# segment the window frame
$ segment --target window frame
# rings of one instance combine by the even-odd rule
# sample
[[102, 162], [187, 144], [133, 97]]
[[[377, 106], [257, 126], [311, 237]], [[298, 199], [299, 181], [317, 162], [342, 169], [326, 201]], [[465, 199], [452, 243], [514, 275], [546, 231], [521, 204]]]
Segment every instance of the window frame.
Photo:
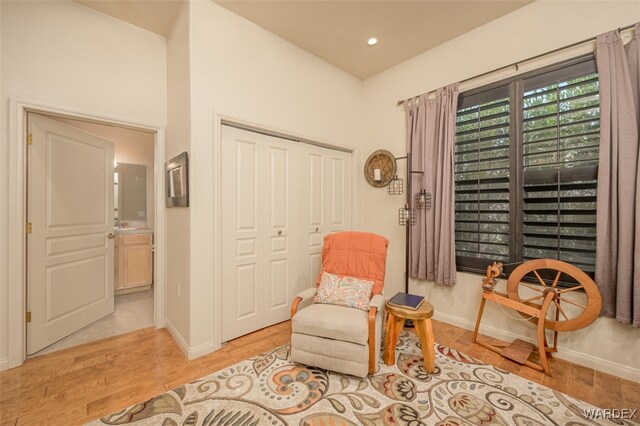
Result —
[[[572, 179], [583, 178], [597, 180], [598, 166], [585, 166], [578, 168], [561, 168], [559, 172], [550, 170], [529, 171], [527, 182], [525, 182], [524, 159], [523, 155], [524, 147], [524, 93], [529, 90], [542, 87], [597, 72], [595, 55], [591, 53], [550, 65], [506, 79], [460, 93], [456, 111], [508, 96], [510, 105], [509, 138], [509, 219], [511, 224], [509, 230], [509, 261], [505, 262], [504, 273], [507, 277], [523, 260], [524, 242], [524, 207], [525, 183], [544, 183], [552, 172]], [[490, 260], [485, 258], [459, 256], [456, 251], [456, 265], [457, 271], [485, 275]]]

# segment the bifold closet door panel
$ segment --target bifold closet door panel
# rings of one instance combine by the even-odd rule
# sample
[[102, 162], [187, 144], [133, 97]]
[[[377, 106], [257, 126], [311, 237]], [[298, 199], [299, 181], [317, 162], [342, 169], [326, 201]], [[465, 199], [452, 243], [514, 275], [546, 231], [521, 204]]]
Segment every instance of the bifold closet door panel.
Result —
[[221, 196], [222, 228], [221, 232], [222, 254], [222, 340], [226, 341], [261, 327], [258, 307], [259, 299], [259, 278], [265, 274], [259, 261], [259, 243], [262, 217], [259, 213], [259, 206], [264, 204], [264, 194], [259, 187], [262, 166], [259, 151], [261, 147], [258, 141], [250, 137], [245, 137], [234, 129], [223, 127], [222, 135]]
[[259, 329], [288, 319], [291, 303], [297, 292], [311, 286], [320, 272], [323, 237], [329, 233], [351, 229], [351, 154], [265, 135], [224, 125], [222, 129], [222, 207], [222, 340], [226, 341]]
[[351, 218], [352, 214], [352, 175], [351, 171], [352, 165], [352, 157], [350, 153], [333, 150], [326, 150], [326, 172], [328, 184], [325, 189], [327, 202], [325, 206], [324, 214], [326, 218], [326, 234], [352, 229], [352, 222]]
[[223, 125], [222, 140], [222, 248], [222, 339], [226, 341], [287, 319], [289, 314], [289, 305], [297, 290], [299, 226], [297, 216], [297, 195], [296, 144], [275, 138]]
[[352, 202], [351, 198], [352, 188], [352, 154], [340, 151], [323, 148], [305, 144], [302, 150], [302, 163], [304, 167], [302, 177], [303, 192], [301, 196], [302, 204], [301, 214], [302, 222], [301, 227], [303, 235], [300, 248], [302, 259], [300, 267], [300, 291], [313, 286], [321, 270], [321, 256], [324, 236], [334, 232], [350, 230], [352, 221]]
[[303, 290], [314, 285], [321, 268], [321, 254], [324, 230], [326, 221], [325, 208], [326, 202], [325, 185], [326, 169], [325, 165], [326, 159], [321, 149], [313, 146], [305, 146], [302, 151], [301, 160], [303, 167], [302, 181], [303, 191], [300, 198], [301, 202], [301, 228], [303, 235], [301, 239], [300, 251], [302, 255], [300, 266], [299, 290]]
[[265, 249], [268, 262], [264, 285], [268, 287], [262, 304], [265, 308], [265, 324], [270, 325], [287, 320], [290, 315], [290, 305], [298, 289], [299, 251], [300, 230], [298, 213], [300, 200], [299, 171], [299, 144], [275, 138], [265, 137], [266, 152], [265, 196], [268, 204], [262, 212], [265, 216], [267, 233], [266, 238], [268, 242]]

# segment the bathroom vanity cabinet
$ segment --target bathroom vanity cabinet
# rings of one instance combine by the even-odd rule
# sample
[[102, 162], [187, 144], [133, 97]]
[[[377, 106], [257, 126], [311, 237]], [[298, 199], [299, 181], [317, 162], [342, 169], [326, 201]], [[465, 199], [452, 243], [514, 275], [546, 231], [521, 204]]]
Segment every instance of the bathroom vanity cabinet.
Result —
[[150, 288], [153, 282], [153, 237], [152, 233], [139, 233], [119, 235], [116, 232], [115, 245], [115, 290], [116, 294], [121, 294], [136, 291], [142, 291]]

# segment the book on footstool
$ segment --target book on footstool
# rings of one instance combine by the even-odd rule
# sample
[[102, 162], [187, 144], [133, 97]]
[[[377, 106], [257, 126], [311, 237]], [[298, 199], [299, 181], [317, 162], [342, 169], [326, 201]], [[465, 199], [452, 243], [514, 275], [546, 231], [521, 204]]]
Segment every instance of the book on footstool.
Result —
[[425, 299], [421, 296], [400, 292], [399, 292], [390, 299], [388, 301], [389, 304], [398, 307], [414, 310], [418, 309]]

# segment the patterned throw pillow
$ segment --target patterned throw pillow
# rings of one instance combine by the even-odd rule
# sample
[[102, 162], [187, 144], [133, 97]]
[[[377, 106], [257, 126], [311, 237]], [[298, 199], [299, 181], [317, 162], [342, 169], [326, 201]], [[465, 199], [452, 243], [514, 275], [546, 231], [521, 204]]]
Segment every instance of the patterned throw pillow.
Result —
[[321, 275], [321, 280], [313, 303], [330, 304], [344, 306], [369, 311], [369, 303], [374, 282], [356, 278], [331, 274], [327, 272], [323, 271]]

